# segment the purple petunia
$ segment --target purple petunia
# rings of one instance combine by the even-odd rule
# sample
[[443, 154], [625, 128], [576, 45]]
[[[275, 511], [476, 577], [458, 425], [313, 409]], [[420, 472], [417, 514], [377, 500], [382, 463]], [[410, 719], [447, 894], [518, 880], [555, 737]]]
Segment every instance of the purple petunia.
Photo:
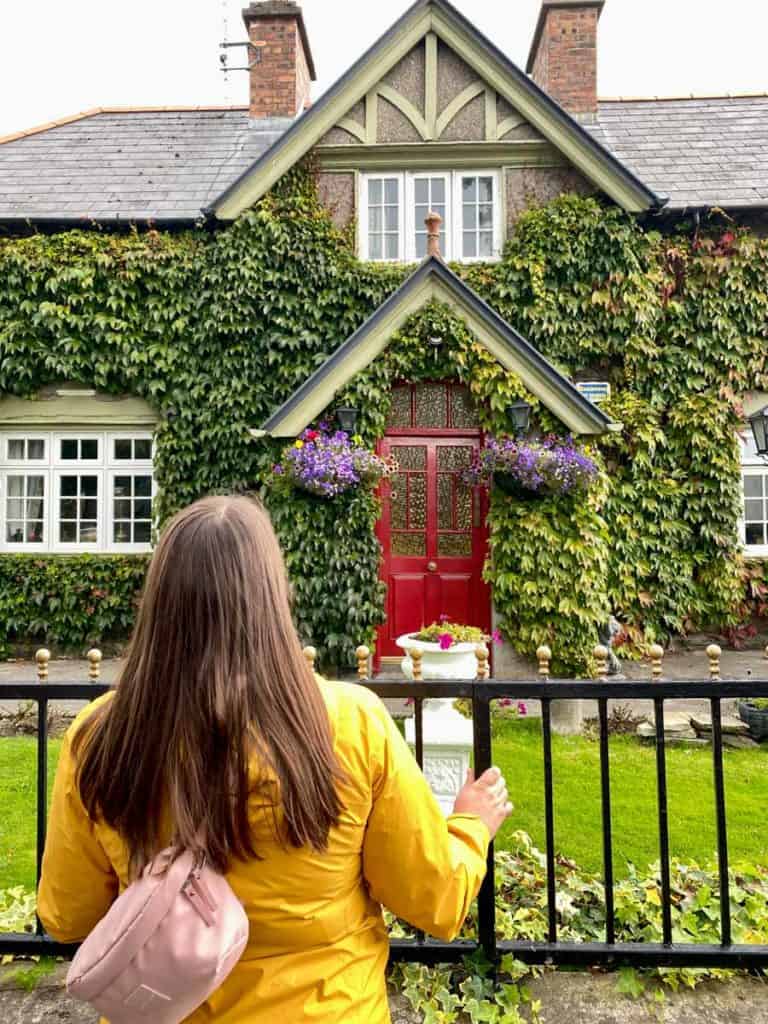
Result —
[[466, 484], [490, 484], [495, 474], [504, 474], [513, 478], [523, 490], [553, 494], [564, 494], [586, 491], [599, 474], [595, 462], [575, 445], [572, 438], [561, 439], [553, 436], [549, 436], [538, 442], [528, 442], [506, 437], [489, 437], [470, 468], [463, 474]]
[[322, 425], [318, 430], [306, 429], [294, 443], [283, 451], [282, 462], [273, 466], [273, 474], [283, 476], [295, 486], [317, 496], [331, 498], [361, 484], [375, 485], [388, 470], [387, 463], [372, 452], [352, 442], [347, 433], [338, 430], [332, 433]]

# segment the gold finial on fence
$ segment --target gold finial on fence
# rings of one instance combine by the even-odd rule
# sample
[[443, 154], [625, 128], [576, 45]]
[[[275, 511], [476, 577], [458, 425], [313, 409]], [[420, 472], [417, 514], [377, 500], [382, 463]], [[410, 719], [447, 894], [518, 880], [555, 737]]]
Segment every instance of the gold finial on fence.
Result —
[[413, 667], [413, 681], [422, 681], [422, 651], [418, 649], [412, 649], [408, 651]]
[[365, 680], [368, 676], [368, 666], [370, 654], [370, 651], [368, 647], [364, 645], [360, 645], [356, 649], [355, 653], [357, 662], [357, 672], [359, 680]]
[[303, 649], [303, 655], [311, 670], [314, 671], [314, 667], [317, 654], [316, 649], [312, 646], [305, 646]]
[[709, 660], [709, 671], [711, 680], [715, 680], [720, 678], [720, 659], [722, 652], [721, 648], [715, 644], [710, 644], [706, 649], [706, 654]]
[[488, 666], [489, 653], [488, 649], [485, 645], [481, 644], [475, 647], [474, 651], [477, 662], [477, 678], [481, 680], [488, 679], [489, 675], [489, 664]]
[[89, 680], [94, 681], [98, 680], [100, 676], [100, 667], [102, 659], [102, 653], [99, 649], [93, 648], [87, 652], [87, 658], [89, 662]]
[[652, 644], [648, 651], [651, 663], [651, 667], [652, 681], [657, 681], [661, 679], [663, 673], [662, 662], [664, 654], [664, 650], [662, 646], [658, 644]]
[[601, 679], [607, 677], [608, 671], [608, 657], [609, 653], [607, 647], [601, 644], [597, 644], [593, 650], [593, 656], [595, 660], [596, 678]]
[[537, 648], [536, 655], [538, 662], [538, 676], [545, 677], [549, 676], [550, 670], [550, 663], [552, 655], [551, 649], [546, 645], [542, 645]]
[[36, 652], [35, 657], [37, 668], [37, 676], [39, 682], [46, 682], [49, 674], [48, 668], [51, 655], [49, 649], [41, 648]]

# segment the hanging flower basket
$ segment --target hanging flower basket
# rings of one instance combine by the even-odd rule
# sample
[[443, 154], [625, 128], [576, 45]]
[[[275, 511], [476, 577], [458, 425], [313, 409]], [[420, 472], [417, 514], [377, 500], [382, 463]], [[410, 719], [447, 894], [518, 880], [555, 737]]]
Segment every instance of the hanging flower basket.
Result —
[[331, 499], [360, 487], [373, 488], [385, 476], [390, 475], [396, 467], [393, 460], [384, 460], [366, 448], [356, 443], [343, 431], [330, 432], [322, 423], [318, 430], [306, 429], [297, 440], [283, 450], [281, 460], [273, 466], [273, 473], [278, 486], [294, 488], [324, 499]]
[[598, 476], [598, 468], [594, 461], [573, 443], [572, 438], [561, 439], [551, 436], [539, 441], [529, 441], [507, 437], [489, 437], [470, 468], [464, 475], [465, 482], [472, 484], [494, 485], [505, 494], [521, 498], [542, 497], [586, 492]]

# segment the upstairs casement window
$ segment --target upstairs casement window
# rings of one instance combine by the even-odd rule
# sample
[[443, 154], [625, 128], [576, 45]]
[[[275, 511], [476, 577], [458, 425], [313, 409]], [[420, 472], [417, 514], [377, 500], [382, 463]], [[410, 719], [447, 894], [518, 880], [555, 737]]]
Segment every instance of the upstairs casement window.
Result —
[[421, 261], [427, 254], [426, 214], [431, 210], [440, 214], [442, 221], [440, 232], [440, 249], [443, 259], [464, 262], [494, 260], [500, 256], [502, 241], [499, 172], [493, 171], [419, 172], [370, 173], [361, 177], [360, 204], [360, 257], [365, 260], [400, 262]]
[[56, 552], [141, 552], [150, 551], [154, 509], [153, 444], [151, 434], [128, 430], [107, 433], [85, 431], [59, 432], [3, 432], [0, 436], [0, 546], [3, 551]]
[[748, 428], [741, 437], [742, 453], [742, 516], [740, 524], [741, 536], [745, 554], [763, 557], [768, 555], [768, 463], [757, 454], [751, 432]]

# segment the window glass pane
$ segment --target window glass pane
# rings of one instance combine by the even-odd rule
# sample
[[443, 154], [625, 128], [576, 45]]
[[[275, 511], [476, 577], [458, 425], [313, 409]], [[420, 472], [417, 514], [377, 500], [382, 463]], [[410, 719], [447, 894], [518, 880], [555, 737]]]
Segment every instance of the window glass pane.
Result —
[[398, 254], [398, 242], [397, 235], [391, 234], [385, 235], [385, 247], [384, 251], [386, 259], [396, 259]]
[[7, 476], [7, 492], [10, 497], [22, 497], [24, 494], [24, 477], [17, 475]]
[[746, 545], [763, 545], [765, 542], [765, 529], [763, 524], [755, 523], [746, 524], [745, 533]]
[[59, 503], [59, 514], [61, 519], [72, 520], [77, 518], [77, 503], [76, 499], [61, 499]]
[[152, 477], [147, 475], [133, 477], [133, 492], [136, 496], [145, 497], [151, 495], [152, 485]]
[[78, 459], [78, 443], [76, 439], [62, 439], [60, 443], [60, 455], [61, 459]]
[[151, 539], [151, 524], [148, 522], [138, 522], [134, 524], [134, 543], [149, 543]]
[[44, 484], [45, 478], [40, 475], [31, 475], [26, 478], [27, 486], [27, 495], [31, 497], [44, 495]]
[[463, 209], [463, 229], [473, 229], [477, 227], [477, 207], [464, 204]]
[[78, 492], [78, 478], [75, 476], [63, 476], [60, 480], [60, 494], [63, 496], [76, 496]]
[[43, 520], [43, 514], [44, 502], [40, 497], [35, 499], [27, 500], [26, 505], [26, 518], [32, 520]]
[[134, 458], [137, 460], [149, 460], [152, 456], [152, 443], [151, 439], [136, 439], [134, 442]]
[[74, 522], [61, 522], [59, 525], [59, 541], [62, 543], [72, 543], [76, 541], [77, 535], [77, 524]]
[[432, 202], [433, 206], [445, 203], [445, 181], [441, 178], [432, 179]]
[[386, 179], [384, 187], [384, 201], [388, 204], [398, 204], [398, 181], [395, 179]]
[[491, 203], [493, 198], [492, 187], [492, 177], [480, 177], [477, 182], [478, 192], [477, 191], [478, 198], [481, 203]]
[[429, 183], [427, 179], [421, 178], [417, 178], [414, 182], [414, 199], [417, 204], [422, 204], [427, 205], [429, 202]]
[[477, 256], [477, 244], [475, 232], [469, 232], [465, 231], [463, 234], [463, 246], [462, 255], [469, 258]]
[[23, 517], [24, 513], [24, 502], [20, 497], [15, 499], [9, 499], [6, 504], [6, 514], [8, 519], [19, 519]]
[[27, 528], [27, 541], [34, 543], [42, 543], [43, 539], [43, 521], [34, 521], [29, 524]]
[[80, 478], [81, 482], [81, 493], [86, 496], [96, 496], [98, 493], [98, 476], [83, 476]]
[[750, 474], [743, 477], [744, 493], [746, 497], [760, 497], [762, 494], [763, 477], [759, 475]]
[[369, 259], [378, 260], [383, 259], [383, 243], [382, 236], [379, 234], [369, 236], [369, 251], [368, 253]]
[[132, 443], [130, 439], [116, 439], [114, 443], [114, 456], [116, 460], [130, 460], [132, 457]]
[[764, 504], [762, 499], [745, 499], [745, 519], [748, 521], [762, 521], [764, 517]]
[[415, 256], [420, 259], [426, 257], [427, 247], [426, 233], [417, 233], [415, 241]]
[[45, 455], [45, 443], [43, 439], [30, 439], [27, 443], [27, 454], [29, 459], [38, 460], [42, 460]]
[[113, 543], [131, 543], [131, 526], [129, 522], [115, 522], [113, 528]]
[[369, 232], [372, 233], [381, 232], [383, 228], [383, 222], [384, 212], [382, 207], [371, 207], [369, 210]]
[[15, 460], [23, 460], [25, 457], [25, 443], [24, 439], [9, 439], [8, 444], [8, 458]]
[[398, 211], [397, 207], [384, 207], [384, 226], [387, 231], [396, 231], [398, 226]]
[[483, 205], [478, 207], [478, 224], [481, 229], [491, 229], [493, 224], [492, 207], [488, 205]]
[[382, 179], [370, 179], [368, 185], [368, 196], [369, 204], [380, 204], [382, 201]]
[[118, 476], [114, 478], [113, 487], [113, 492], [115, 497], [119, 497], [130, 496], [132, 492], [132, 478], [129, 476]]
[[8, 521], [6, 529], [6, 541], [9, 543], [22, 543], [24, 539], [24, 523], [17, 521]]
[[475, 177], [464, 177], [462, 180], [462, 199], [464, 203], [474, 203], [477, 198], [477, 182]]
[[79, 531], [79, 539], [81, 543], [95, 543], [97, 540], [97, 528], [95, 523], [81, 521]]
[[151, 500], [147, 499], [138, 499], [134, 501], [134, 518], [139, 519], [151, 519]]
[[131, 515], [131, 501], [127, 499], [118, 499], [113, 502], [113, 516], [115, 520], [122, 519], [129, 519]]
[[80, 508], [79, 510], [81, 519], [96, 520], [97, 516], [97, 503], [96, 499], [80, 499]]
[[416, 205], [414, 217], [415, 227], [415, 231], [426, 231], [425, 221], [428, 210], [428, 205]]
[[480, 232], [479, 237], [479, 257], [491, 257], [493, 251], [492, 236], [492, 232]]

